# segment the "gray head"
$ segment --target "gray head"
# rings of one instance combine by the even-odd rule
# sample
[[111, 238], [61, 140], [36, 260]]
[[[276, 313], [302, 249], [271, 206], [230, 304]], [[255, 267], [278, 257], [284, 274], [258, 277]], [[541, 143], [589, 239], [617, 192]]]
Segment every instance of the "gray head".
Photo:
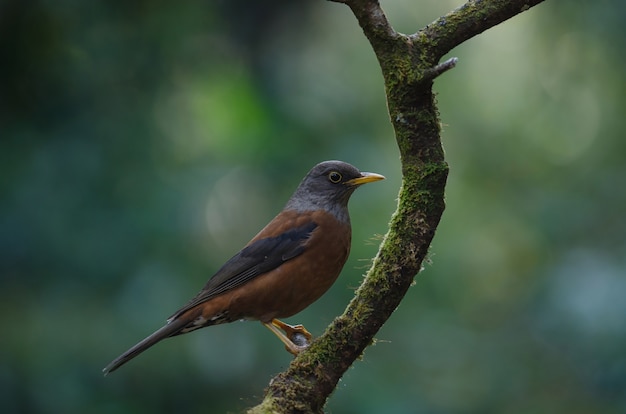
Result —
[[347, 206], [350, 196], [360, 185], [384, 179], [382, 175], [360, 171], [350, 164], [340, 161], [325, 161], [313, 167], [301, 182], [288, 202], [285, 208], [289, 210], [303, 211], [324, 210], [333, 214], [341, 221], [349, 221]]

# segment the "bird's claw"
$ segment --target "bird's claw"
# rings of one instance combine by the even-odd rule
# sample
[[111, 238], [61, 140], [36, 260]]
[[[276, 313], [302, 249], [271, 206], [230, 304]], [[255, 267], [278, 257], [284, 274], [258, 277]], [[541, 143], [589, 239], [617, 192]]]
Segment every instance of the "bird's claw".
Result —
[[313, 337], [311, 333], [306, 330], [302, 324], [294, 325], [290, 325], [276, 319], [272, 321], [275, 326], [282, 330], [293, 346], [286, 344], [286, 349], [291, 353], [295, 355], [309, 346]]
[[264, 323], [264, 325], [277, 335], [280, 340], [284, 343], [287, 351], [294, 355], [298, 355], [302, 351], [306, 349], [310, 344], [313, 337], [304, 327], [303, 325], [289, 325], [277, 319], [273, 319], [270, 324]]

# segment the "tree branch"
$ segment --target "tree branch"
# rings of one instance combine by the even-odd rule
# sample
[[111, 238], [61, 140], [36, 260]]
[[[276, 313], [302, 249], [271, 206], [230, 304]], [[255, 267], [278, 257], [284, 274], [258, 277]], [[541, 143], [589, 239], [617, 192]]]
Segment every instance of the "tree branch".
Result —
[[414, 35], [417, 36], [425, 36], [431, 42], [439, 57], [443, 56], [455, 47], [467, 40], [481, 33], [542, 2], [544, 0], [471, 0], [444, 16], [439, 18]]
[[403, 177], [397, 210], [391, 218], [390, 227], [370, 270], [343, 314], [335, 319], [322, 336], [314, 341], [308, 349], [297, 356], [286, 371], [279, 374], [271, 381], [263, 401], [260, 405], [251, 409], [248, 413], [320, 413], [328, 397], [343, 374], [373, 340], [375, 334], [398, 306], [422, 265], [444, 209], [444, 191], [448, 171], [440, 138], [440, 124], [432, 87], [433, 80], [456, 65], [456, 57], [438, 64], [441, 57], [456, 45], [542, 1], [538, 0], [472, 0], [411, 36], [399, 34], [392, 28], [378, 2], [374, 0], [343, 0], [352, 10], [376, 54], [384, 76], [389, 113], [400, 152]]

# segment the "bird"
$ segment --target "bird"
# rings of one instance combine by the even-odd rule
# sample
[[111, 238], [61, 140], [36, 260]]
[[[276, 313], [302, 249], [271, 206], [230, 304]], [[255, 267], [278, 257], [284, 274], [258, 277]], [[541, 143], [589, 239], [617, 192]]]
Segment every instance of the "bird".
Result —
[[167, 319], [166, 324], [119, 356], [102, 370], [106, 376], [163, 339], [191, 332], [204, 327], [241, 320], [258, 320], [279, 338], [290, 353], [296, 355], [309, 345], [312, 335], [301, 325], [289, 325], [279, 320], [297, 314], [321, 297], [337, 279], [349, 255], [351, 244], [351, 226], [348, 208], [349, 198], [360, 185], [385, 179], [381, 174], [360, 171], [349, 163], [333, 160], [318, 163], [304, 177], [280, 213], [274, 218], [236, 254], [225, 263], [190, 301]]

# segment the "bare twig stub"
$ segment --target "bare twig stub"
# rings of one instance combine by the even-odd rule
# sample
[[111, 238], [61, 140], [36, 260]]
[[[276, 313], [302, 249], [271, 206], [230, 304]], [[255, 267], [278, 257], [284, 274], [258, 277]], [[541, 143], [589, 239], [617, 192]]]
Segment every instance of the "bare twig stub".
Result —
[[420, 269], [444, 209], [444, 191], [448, 172], [440, 137], [440, 122], [432, 88], [433, 80], [452, 68], [457, 64], [456, 57], [439, 63], [440, 59], [453, 48], [468, 39], [543, 1], [539, 0], [472, 0], [411, 35], [400, 34], [393, 29], [378, 2], [373, 0], [344, 0], [339, 2], [349, 6], [376, 54], [384, 77], [389, 112], [400, 154], [403, 179], [397, 210], [392, 216], [389, 230], [365, 279], [343, 314], [335, 319], [322, 336], [314, 341], [308, 349], [297, 356], [287, 370], [276, 376], [270, 383], [263, 402], [248, 412], [253, 413], [320, 413], [340, 378], [372, 341], [376, 333], [398, 306]]

